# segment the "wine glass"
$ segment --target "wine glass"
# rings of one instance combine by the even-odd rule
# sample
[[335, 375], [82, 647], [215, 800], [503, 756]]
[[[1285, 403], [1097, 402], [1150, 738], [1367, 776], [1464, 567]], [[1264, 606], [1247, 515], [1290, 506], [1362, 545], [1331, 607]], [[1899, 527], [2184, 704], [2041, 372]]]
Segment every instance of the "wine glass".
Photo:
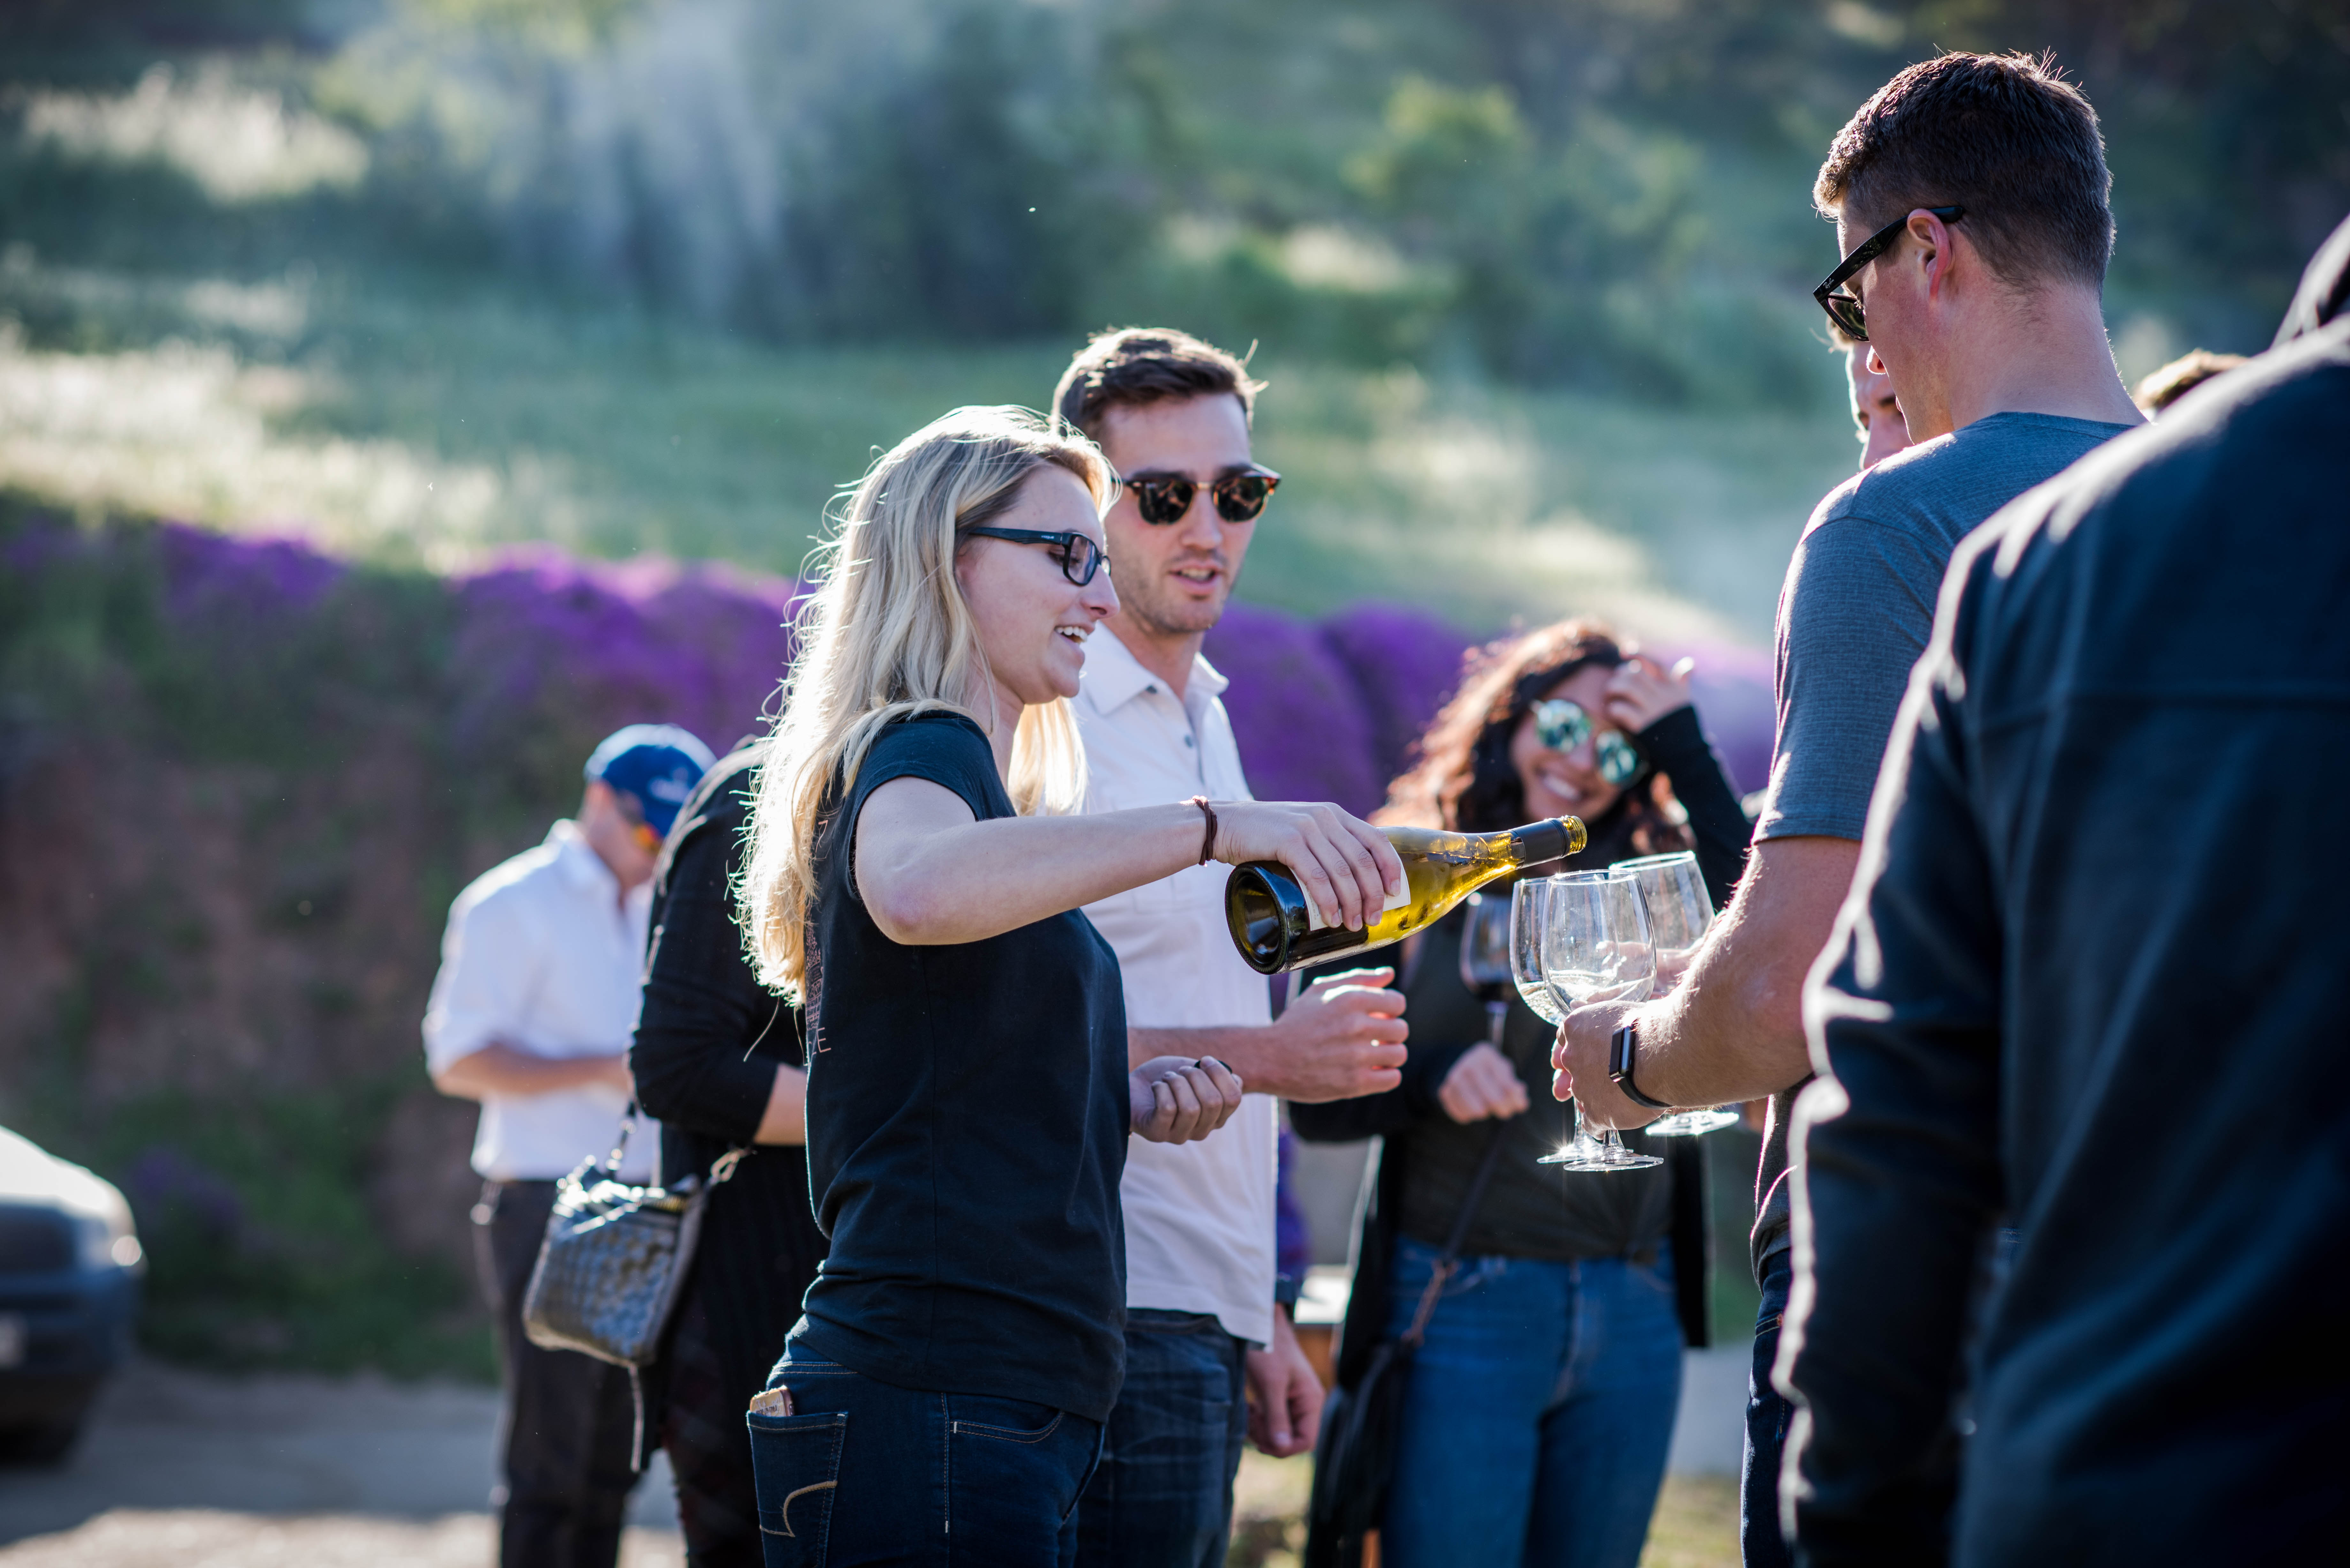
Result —
[[[1658, 992], [1669, 991], [1683, 978], [1715, 913], [1693, 852], [1684, 851], [1618, 862], [1608, 869], [1611, 875], [1637, 879], [1650, 924], [1650, 934], [1657, 952]], [[1741, 1118], [1735, 1110], [1718, 1107], [1682, 1110], [1669, 1113], [1647, 1125], [1648, 1136], [1699, 1136], [1733, 1124]]]
[[1512, 889], [1510, 910], [1510, 964], [1512, 978], [1521, 998], [1534, 1012], [1555, 1027], [1563, 1023], [1565, 1011], [1544, 973], [1541, 952], [1544, 914], [1552, 878], [1532, 877], [1520, 879]]
[[1505, 904], [1497, 894], [1471, 893], [1466, 901], [1468, 915], [1461, 936], [1460, 964], [1463, 984], [1484, 1002], [1488, 1019], [1487, 1043], [1497, 1050], [1501, 1048], [1513, 982], [1512, 943], [1515, 900]]
[[[1595, 871], [1555, 877], [1546, 898], [1541, 950], [1544, 973], [1559, 1000], [1570, 1009], [1599, 1001], [1646, 1001], [1656, 984], [1656, 956], [1637, 879]], [[1615, 1129], [1595, 1137], [1586, 1124], [1581, 1099], [1576, 1099], [1575, 1138], [1563, 1149], [1541, 1161], [1574, 1170], [1623, 1170], [1661, 1164], [1659, 1158], [1628, 1150]]]

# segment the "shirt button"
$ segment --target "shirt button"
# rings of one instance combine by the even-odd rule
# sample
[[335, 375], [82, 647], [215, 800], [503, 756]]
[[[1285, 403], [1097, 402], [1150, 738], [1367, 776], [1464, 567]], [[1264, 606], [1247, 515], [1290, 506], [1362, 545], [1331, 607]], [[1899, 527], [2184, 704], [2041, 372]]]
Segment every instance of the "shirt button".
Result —
[[1159, 690], [1155, 684], [1147, 684], [1145, 690], [1147, 694], [1157, 694]]
[[1183, 739], [1183, 742], [1187, 747], [1191, 747], [1194, 745], [1194, 742], [1191, 736], [1186, 735]]

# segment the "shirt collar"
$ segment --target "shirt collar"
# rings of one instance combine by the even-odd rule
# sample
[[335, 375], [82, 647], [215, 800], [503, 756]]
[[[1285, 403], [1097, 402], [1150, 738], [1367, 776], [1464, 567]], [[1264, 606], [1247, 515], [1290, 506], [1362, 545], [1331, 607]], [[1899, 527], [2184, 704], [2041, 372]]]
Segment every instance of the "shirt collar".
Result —
[[562, 875], [574, 885], [615, 902], [619, 898], [619, 879], [589, 844], [575, 821], [560, 818], [551, 826], [545, 842], [557, 850], [556, 863]]
[[[1079, 696], [1105, 716], [1145, 691], [1159, 685], [1159, 678], [1143, 667], [1115, 632], [1103, 626], [1087, 640]], [[1187, 691], [1187, 707], [1220, 697], [1229, 681], [1201, 655], [1195, 655]]]

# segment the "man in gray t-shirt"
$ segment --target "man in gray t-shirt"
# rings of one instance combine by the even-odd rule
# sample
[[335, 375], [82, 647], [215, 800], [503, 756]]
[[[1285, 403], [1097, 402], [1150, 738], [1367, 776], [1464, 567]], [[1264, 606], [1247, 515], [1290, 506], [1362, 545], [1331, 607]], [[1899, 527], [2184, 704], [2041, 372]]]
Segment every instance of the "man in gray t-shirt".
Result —
[[[2056, 415], [1998, 412], [1904, 451], [1846, 481], [1820, 503], [1796, 547], [1780, 597], [1775, 629], [1776, 737], [1770, 785], [1755, 834], [1756, 842], [1817, 837], [1858, 846], [1880, 763], [1909, 675], [1930, 634], [1944, 568], [1958, 542], [2013, 497], [2058, 473], [2127, 424]], [[1752, 1241], [1757, 1276], [1788, 1246], [1787, 1104], [1804, 1079], [1773, 1096], [1765, 1151], [1757, 1183], [1758, 1214]]]
[[1829, 315], [1889, 373], [1915, 446], [1838, 487], [1808, 524], [1782, 594], [1777, 629], [1778, 734], [1765, 808], [1741, 888], [1675, 991], [1656, 1002], [1579, 1009], [1561, 1032], [1554, 1090], [1600, 1125], [1639, 1126], [1663, 1108], [1772, 1097], [1754, 1246], [1762, 1302], [1757, 1334], [1742, 1537], [1747, 1568], [1772, 1568], [1789, 1560], [1778, 1526], [1778, 1460], [1793, 1410], [1770, 1385], [1778, 1324], [1790, 1288], [1785, 1185], [1785, 1098], [1812, 1071], [1800, 1008], [1804, 983], [1853, 881], [1866, 811], [1908, 674], [1929, 635], [1945, 564], [1958, 540], [2015, 495], [2050, 478], [2105, 439], [2142, 420], [2117, 377], [2105, 333], [2100, 292], [2112, 234], [2101, 137], [2086, 99], [2051, 69], [2023, 58], [1949, 53], [1900, 72], [1838, 134], [1814, 189], [1815, 202], [1837, 223], [1842, 264], [1819, 292]]

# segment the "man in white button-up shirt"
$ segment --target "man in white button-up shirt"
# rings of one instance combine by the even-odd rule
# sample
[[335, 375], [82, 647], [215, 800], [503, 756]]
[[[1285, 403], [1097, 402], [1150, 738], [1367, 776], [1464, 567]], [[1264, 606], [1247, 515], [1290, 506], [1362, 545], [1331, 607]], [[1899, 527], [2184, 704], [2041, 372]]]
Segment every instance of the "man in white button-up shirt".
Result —
[[[1214, 1055], [1232, 1066], [1251, 1091], [1232, 1120], [1206, 1141], [1177, 1147], [1131, 1140], [1121, 1189], [1128, 1253], [1128, 1366], [1099, 1467], [1079, 1506], [1080, 1565], [1206, 1568], [1223, 1562], [1241, 1445], [1250, 1437], [1276, 1456], [1312, 1447], [1323, 1393], [1275, 1297], [1276, 1096], [1325, 1101], [1392, 1088], [1405, 1057], [1401, 998], [1378, 969], [1314, 987], [1273, 1023], [1268, 986], [1234, 951], [1222, 908], [1226, 867], [1206, 864], [1086, 909], [1120, 961], [1134, 1063], [1159, 1054]], [[1100, 443], [1127, 486], [1104, 522], [1121, 608], [1089, 642], [1075, 710], [1087, 756], [1089, 810], [1107, 811], [1191, 798], [1251, 799], [1216, 671], [1199, 653], [1203, 636], [1220, 617], [1275, 476], [1251, 461], [1248, 416], [1256, 388], [1234, 358], [1179, 332], [1138, 328], [1097, 338], [1073, 361], [1055, 398], [1057, 413]]]
[[[486, 1182], [474, 1213], [477, 1261], [496, 1324], [505, 1386], [501, 1457], [501, 1563], [561, 1568], [608, 1568], [616, 1561], [626, 1500], [633, 1483], [634, 1398], [626, 1372], [582, 1355], [533, 1346], [520, 1326], [521, 1302], [554, 1199], [556, 1179], [614, 1147], [632, 1095], [625, 1057], [637, 1020], [653, 869], [664, 834], [712, 757], [699, 739], [676, 727], [633, 725], [608, 738], [590, 758], [577, 818], [555, 822], [543, 844], [493, 868], [463, 890], [452, 905], [423, 1030], [429, 1072], [442, 1092], [482, 1103], [472, 1163]], [[659, 1131], [648, 1121], [630, 1129], [621, 1177], [638, 1183], [651, 1179]]]

